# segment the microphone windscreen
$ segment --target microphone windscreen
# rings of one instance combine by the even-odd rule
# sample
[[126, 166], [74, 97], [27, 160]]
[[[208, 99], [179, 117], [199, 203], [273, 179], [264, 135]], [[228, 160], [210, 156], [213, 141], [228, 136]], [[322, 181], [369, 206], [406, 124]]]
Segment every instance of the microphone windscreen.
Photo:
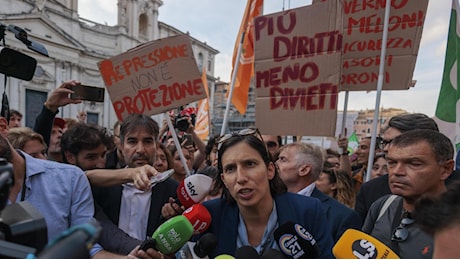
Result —
[[235, 258], [238, 259], [256, 259], [260, 258], [260, 256], [254, 248], [250, 246], [245, 246], [238, 248], [235, 253]]
[[183, 215], [189, 220], [192, 225], [194, 229], [194, 234], [201, 234], [208, 229], [211, 223], [211, 216], [209, 212], [206, 207], [201, 204], [194, 204], [183, 212]]
[[353, 229], [347, 229], [342, 235], [333, 248], [333, 253], [336, 258], [341, 259], [345, 258], [350, 259], [399, 259], [399, 256], [387, 246], [380, 241], [373, 237], [363, 232]]
[[234, 259], [236, 258], [232, 256], [227, 254], [222, 254], [217, 256], [216, 255], [215, 259]]
[[297, 259], [301, 258], [305, 259], [318, 258], [319, 254], [319, 249], [314, 238], [304, 227], [299, 224], [296, 224], [292, 222], [286, 222], [274, 231], [275, 242], [276, 241], [280, 249], [284, 254], [290, 257]]
[[215, 235], [211, 233], [206, 233], [199, 239], [197, 241], [193, 249], [194, 252], [198, 257], [203, 258], [209, 254], [211, 252], [217, 247], [217, 239]]
[[155, 246], [157, 250], [164, 254], [169, 254], [173, 253], [178, 250], [190, 239], [193, 234], [193, 227], [186, 217], [180, 215], [169, 219], [158, 227], [154, 232], [152, 236], [153, 240], [155, 240]]
[[272, 248], [267, 248], [263, 253], [260, 258], [265, 259], [285, 259], [286, 257], [283, 253], [279, 251]]
[[212, 178], [208, 176], [201, 174], [193, 174], [184, 179], [179, 185], [176, 192], [179, 200], [184, 207], [188, 208], [204, 199], [210, 191], [212, 186]]

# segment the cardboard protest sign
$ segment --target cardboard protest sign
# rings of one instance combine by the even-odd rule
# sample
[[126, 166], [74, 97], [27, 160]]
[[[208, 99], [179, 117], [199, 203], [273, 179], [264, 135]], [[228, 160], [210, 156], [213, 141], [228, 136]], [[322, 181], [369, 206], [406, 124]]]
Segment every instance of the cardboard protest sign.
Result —
[[281, 135], [333, 136], [335, 132], [337, 109], [338, 91], [342, 40], [340, 15], [336, 16], [337, 11], [335, 1], [329, 1], [322, 3], [258, 17], [254, 20], [255, 40], [255, 67], [256, 113], [256, 125], [263, 133]]
[[136, 113], [150, 115], [158, 114], [207, 97], [203, 85], [200, 73], [195, 61], [189, 37], [185, 35], [180, 35], [146, 43], [114, 57], [101, 61], [98, 66], [114, 107], [115, 112], [119, 120], [123, 120], [129, 114]]
[[[341, 90], [356, 91], [368, 91], [377, 89], [382, 39], [383, 37], [384, 17], [386, 1], [378, 0], [341, 0], [344, 18], [343, 43], [343, 68], [341, 78]], [[383, 80], [383, 90], [404, 90], [413, 85], [412, 78], [415, 66], [428, 4], [428, 0], [391, 0], [387, 45], [385, 61], [385, 70]], [[335, 0], [315, 0], [314, 5], [325, 1], [337, 1]]]

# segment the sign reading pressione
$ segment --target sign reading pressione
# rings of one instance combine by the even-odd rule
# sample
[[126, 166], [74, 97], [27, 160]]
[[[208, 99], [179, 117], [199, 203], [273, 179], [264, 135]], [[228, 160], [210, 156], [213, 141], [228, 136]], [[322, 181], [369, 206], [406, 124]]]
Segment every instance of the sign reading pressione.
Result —
[[98, 66], [111, 99], [117, 118], [122, 121], [128, 115], [134, 113], [150, 115], [158, 114], [207, 97], [204, 89], [200, 73], [196, 64], [188, 35], [179, 35], [145, 43], [116, 56], [99, 62]]

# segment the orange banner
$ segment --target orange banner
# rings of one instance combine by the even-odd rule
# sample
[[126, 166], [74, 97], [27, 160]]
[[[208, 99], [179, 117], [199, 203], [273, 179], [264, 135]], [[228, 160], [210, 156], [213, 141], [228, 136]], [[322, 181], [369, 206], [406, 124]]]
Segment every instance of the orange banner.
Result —
[[[253, 65], [254, 63], [254, 37], [253, 33], [254, 23], [254, 18], [262, 14], [263, 0], [248, 0], [235, 45], [234, 50], [232, 64], [234, 69], [237, 61], [239, 63], [233, 90], [232, 102], [235, 107], [241, 114], [245, 114], [248, 101], [248, 95], [250, 84], [254, 71]], [[241, 37], [244, 32], [244, 39], [242, 45], [242, 51], [238, 61], [236, 59], [238, 48], [241, 43]], [[235, 73], [232, 69], [232, 75]]]
[[207, 69], [203, 68], [202, 76], [202, 80], [203, 84], [206, 94], [207, 98], [205, 99], [199, 100], [197, 108], [198, 108], [195, 129], [195, 131], [201, 140], [205, 141], [208, 139], [209, 135], [209, 127], [210, 123], [209, 110], [209, 93], [207, 81], [207, 75], [206, 70]]

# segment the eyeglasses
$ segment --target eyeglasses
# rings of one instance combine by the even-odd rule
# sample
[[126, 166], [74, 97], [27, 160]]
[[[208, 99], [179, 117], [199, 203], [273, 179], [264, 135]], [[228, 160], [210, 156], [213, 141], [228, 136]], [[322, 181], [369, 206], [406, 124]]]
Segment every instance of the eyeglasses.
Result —
[[391, 239], [392, 241], [401, 242], [406, 241], [409, 235], [409, 231], [407, 229], [407, 227], [415, 222], [414, 219], [413, 219], [409, 217], [404, 217], [401, 221], [400, 225], [397, 227], [396, 227], [394, 231]]
[[243, 129], [237, 132], [226, 134], [219, 137], [217, 142], [218, 144], [222, 144], [227, 141], [232, 137], [237, 136], [243, 136], [254, 135], [258, 137], [262, 140], [262, 138], [258, 128], [246, 128], [248, 129]]
[[382, 139], [380, 143], [382, 148], [386, 146], [387, 145], [391, 144], [393, 140], [386, 140]]

